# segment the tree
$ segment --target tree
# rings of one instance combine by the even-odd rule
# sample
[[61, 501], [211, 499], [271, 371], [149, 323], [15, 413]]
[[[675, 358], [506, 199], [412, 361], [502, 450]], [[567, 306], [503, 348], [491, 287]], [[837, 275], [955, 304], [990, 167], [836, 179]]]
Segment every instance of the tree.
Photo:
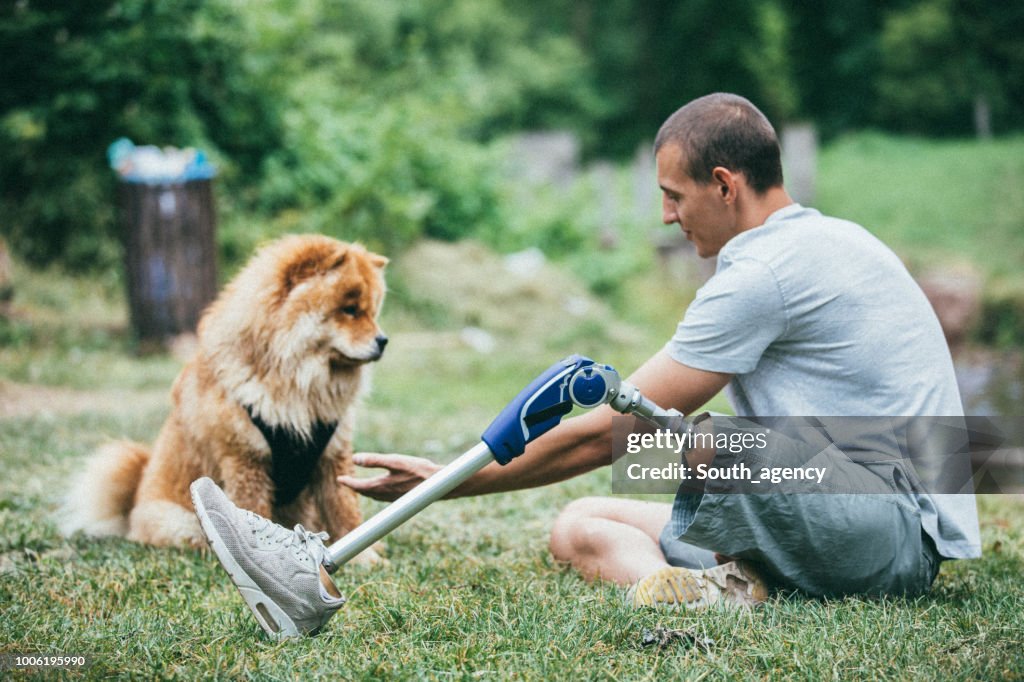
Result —
[[107, 144], [124, 135], [140, 143], [204, 146], [222, 167], [218, 183], [233, 210], [273, 221], [272, 229], [314, 229], [393, 246], [421, 233], [452, 238], [482, 227], [499, 230], [502, 198], [487, 144], [498, 134], [524, 126], [545, 126], [583, 117], [594, 100], [586, 61], [570, 39], [549, 31], [535, 33], [500, 0], [427, 0], [415, 4], [391, 0], [277, 0], [249, 4], [223, 0], [109, 0], [99, 3], [35, 0], [0, 5], [0, 75], [9, 86], [0, 91], [0, 211], [4, 215], [3, 232], [21, 255], [38, 264], [56, 259], [82, 267], [116, 261], [113, 212], [114, 178], [103, 157]]
[[751, 98], [775, 119], [788, 119], [797, 109], [797, 96], [786, 51], [789, 22], [781, 4], [774, 1], [766, 3], [750, 0], [648, 0], [639, 3], [622, 0], [572, 2], [561, 0], [549, 4], [517, 2], [536, 25], [553, 26], [571, 35], [591, 61], [601, 105], [590, 110], [594, 120], [584, 129], [584, 138], [591, 153], [620, 156], [633, 155], [639, 142], [651, 140], [658, 127], [671, 113], [691, 99], [715, 91], [733, 91]]
[[970, 46], [960, 42], [949, 0], [925, 0], [904, 10], [891, 13], [885, 20], [880, 37], [881, 67], [876, 84], [878, 92], [878, 115], [889, 127], [908, 132], [964, 132], [970, 124], [970, 114], [975, 94], [988, 90], [987, 77], [980, 72]]
[[970, 46], [970, 58], [977, 75], [974, 91], [975, 100], [985, 102], [990, 107], [993, 128], [1000, 131], [1019, 130], [1024, 120], [1024, 6], [1020, 3], [1001, 3], [984, 0], [956, 0], [952, 5], [953, 20], [962, 44]]
[[276, 11], [247, 13], [246, 19], [263, 43], [275, 45], [275, 73], [286, 75], [277, 92], [289, 103], [282, 146], [268, 152], [259, 189], [260, 204], [265, 214], [285, 216], [303, 215], [302, 227], [358, 239], [391, 251], [419, 235], [448, 238], [502, 229], [504, 205], [497, 158], [488, 147], [498, 135], [527, 126], [548, 126], [582, 115], [592, 98], [585, 60], [568, 37], [531, 31], [528, 22], [509, 12], [500, 0], [427, 0], [415, 4], [391, 0], [355, 0], [343, 3], [309, 1], [270, 3]]
[[19, 253], [33, 263], [44, 263], [59, 257], [72, 266], [87, 267], [116, 261], [113, 206], [114, 177], [105, 160], [105, 149], [116, 137], [127, 136], [142, 143], [207, 146], [241, 173], [257, 167], [262, 147], [279, 139], [278, 114], [272, 101], [255, 90], [237, 59], [233, 43], [238, 37], [238, 23], [216, 3], [128, 0], [93, 3], [51, 1], [5, 3], [0, 10], [0, 50], [5, 54], [0, 73], [5, 86], [0, 92], [0, 211], [5, 217], [1, 228]]

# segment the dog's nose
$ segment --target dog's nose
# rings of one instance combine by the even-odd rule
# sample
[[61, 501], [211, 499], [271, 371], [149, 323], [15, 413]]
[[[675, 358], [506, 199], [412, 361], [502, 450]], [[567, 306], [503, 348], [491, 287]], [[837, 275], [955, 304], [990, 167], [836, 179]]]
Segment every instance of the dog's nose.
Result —
[[389, 339], [386, 335], [381, 334], [381, 335], [376, 336], [376, 341], [379, 351], [383, 352], [388, 343]]

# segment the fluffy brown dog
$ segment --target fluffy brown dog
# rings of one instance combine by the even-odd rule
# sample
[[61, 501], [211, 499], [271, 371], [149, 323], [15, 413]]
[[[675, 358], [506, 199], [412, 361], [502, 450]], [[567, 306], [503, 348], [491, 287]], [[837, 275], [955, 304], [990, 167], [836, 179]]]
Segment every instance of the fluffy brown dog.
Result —
[[321, 236], [290, 236], [262, 248], [207, 309], [199, 323], [197, 352], [179, 375], [172, 389], [172, 409], [150, 453], [144, 445], [120, 442], [107, 445], [94, 455], [71, 497], [71, 510], [64, 529], [99, 535], [124, 535], [133, 540], [156, 545], [206, 545], [189, 497], [189, 484], [203, 475], [217, 481], [237, 505], [289, 526], [300, 523], [312, 531], [326, 530], [334, 540], [362, 522], [356, 494], [336, 483], [336, 476], [353, 472], [351, 459], [354, 404], [367, 378], [368, 364], [379, 359], [387, 342], [376, 321], [385, 291], [382, 271], [388, 260], [357, 246]]

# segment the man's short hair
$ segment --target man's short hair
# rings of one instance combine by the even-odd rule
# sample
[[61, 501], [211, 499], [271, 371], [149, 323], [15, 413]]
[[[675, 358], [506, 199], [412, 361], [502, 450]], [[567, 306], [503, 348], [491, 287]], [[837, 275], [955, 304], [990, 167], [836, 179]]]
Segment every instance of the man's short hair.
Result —
[[775, 130], [761, 111], [744, 97], [726, 93], [715, 93], [694, 100], [679, 109], [667, 119], [658, 132], [655, 143], [655, 154], [667, 143], [679, 144], [689, 165], [683, 170], [695, 181], [701, 183], [711, 182], [713, 169], [718, 166], [742, 173], [753, 190], [761, 195], [770, 188], [783, 185], [780, 145]]

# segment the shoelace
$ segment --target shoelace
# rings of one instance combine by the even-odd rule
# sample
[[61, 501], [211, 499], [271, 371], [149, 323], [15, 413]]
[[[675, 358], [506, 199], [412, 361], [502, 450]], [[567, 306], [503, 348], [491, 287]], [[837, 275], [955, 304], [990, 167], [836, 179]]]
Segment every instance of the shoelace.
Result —
[[329, 538], [328, 534], [322, 531], [315, 533], [307, 530], [300, 524], [296, 524], [293, 530], [284, 540], [285, 544], [293, 546], [305, 550], [309, 544], [323, 546], [323, 542]]
[[291, 531], [267, 519], [252, 512], [246, 511], [254, 523], [251, 529], [254, 534], [263, 535], [267, 541], [293, 548], [305, 554], [315, 557], [315, 553], [308, 545], [323, 547], [323, 543], [330, 536], [325, 532], [314, 533], [305, 529], [301, 524], [297, 524]]

